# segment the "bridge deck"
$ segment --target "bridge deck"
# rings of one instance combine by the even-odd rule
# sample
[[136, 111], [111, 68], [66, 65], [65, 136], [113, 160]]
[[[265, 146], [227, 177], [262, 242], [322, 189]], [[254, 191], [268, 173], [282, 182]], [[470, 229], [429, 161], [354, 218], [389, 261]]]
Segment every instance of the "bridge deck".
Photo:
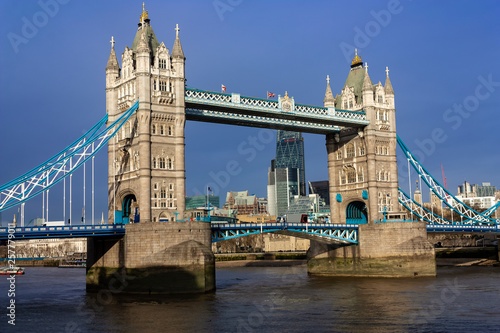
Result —
[[289, 108], [284, 108], [282, 101], [269, 100], [224, 93], [220, 93], [187, 88], [185, 97], [186, 117], [189, 120], [203, 121], [246, 126], [276, 129], [282, 129], [305, 132], [325, 134], [340, 131], [340, 127], [363, 127], [369, 124], [364, 111], [348, 111], [322, 107], [291, 103]]

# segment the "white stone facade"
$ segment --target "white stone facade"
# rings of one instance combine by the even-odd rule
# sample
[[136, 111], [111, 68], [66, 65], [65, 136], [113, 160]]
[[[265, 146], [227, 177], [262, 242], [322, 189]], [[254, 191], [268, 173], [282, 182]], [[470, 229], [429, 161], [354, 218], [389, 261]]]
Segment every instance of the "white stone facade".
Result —
[[147, 12], [143, 11], [138, 30], [131, 48], [126, 47], [122, 55], [122, 66], [120, 70], [114, 49], [114, 39], [106, 71], [106, 107], [110, 124], [139, 100], [139, 108], [108, 146], [109, 223], [115, 222], [115, 210], [119, 218], [133, 218], [136, 206], [142, 222], [156, 222], [162, 219], [173, 220], [175, 212], [181, 213], [180, 219], [185, 209], [185, 170], [184, 139], [185, 116], [184, 105], [185, 83], [185, 59], [180, 42], [178, 26], [176, 30], [176, 37], [171, 55], [163, 42], [158, 42], [150, 24]]

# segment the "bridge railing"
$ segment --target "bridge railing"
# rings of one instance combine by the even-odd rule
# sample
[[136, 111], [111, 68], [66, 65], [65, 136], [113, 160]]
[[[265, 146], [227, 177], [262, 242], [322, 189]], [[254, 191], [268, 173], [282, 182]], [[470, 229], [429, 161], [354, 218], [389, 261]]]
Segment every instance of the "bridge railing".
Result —
[[17, 233], [45, 232], [49, 232], [60, 231], [60, 232], [67, 231], [80, 231], [103, 230], [113, 231], [120, 230], [124, 230], [126, 225], [116, 224], [111, 225], [86, 225], [64, 226], [50, 226], [28, 227], [18, 227], [12, 228], [4, 227], [0, 228], [0, 233], [5, 233], [10, 232], [14, 229], [14, 234]]
[[[245, 96], [241, 96], [238, 94], [232, 94], [207, 91], [191, 88], [186, 88], [185, 95], [186, 102], [198, 103], [202, 104], [228, 106], [228, 107], [250, 109], [265, 111], [272, 113], [285, 113], [280, 108], [280, 103], [277, 101]], [[365, 112], [361, 111], [338, 110], [331, 108], [301, 104], [294, 104], [294, 109], [286, 112], [286, 113], [307, 115], [308, 117], [323, 118], [337, 118], [345, 120], [352, 120], [364, 122], [368, 123]]]

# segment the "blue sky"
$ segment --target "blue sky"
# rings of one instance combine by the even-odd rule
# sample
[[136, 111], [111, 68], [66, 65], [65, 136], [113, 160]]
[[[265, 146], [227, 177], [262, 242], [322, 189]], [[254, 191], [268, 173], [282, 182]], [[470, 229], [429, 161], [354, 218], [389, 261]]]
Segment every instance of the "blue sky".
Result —
[[[155, 35], [171, 49], [175, 35], [175, 24], [179, 23], [181, 40], [186, 58], [187, 86], [217, 91], [223, 83], [229, 91], [257, 97], [265, 97], [266, 91], [293, 96], [297, 103], [322, 105], [328, 73], [334, 94], [340, 92], [348, 73], [354, 47], [369, 66], [369, 74], [374, 83], [385, 80], [385, 66], [389, 67], [392, 84], [395, 91], [398, 133], [431, 173], [441, 180], [441, 162], [444, 167], [450, 191], [456, 194], [456, 186], [466, 180], [472, 183], [490, 182], [500, 188], [499, 120], [500, 90], [500, 46], [498, 42], [500, 4], [496, 1], [261, 1], [218, 0], [214, 1], [148, 1], [146, 5]], [[142, 6], [140, 1], [85, 1], [69, 0], [14, 1], [2, 0], [0, 4], [0, 108], [1, 112], [0, 133], [0, 184], [5, 183], [49, 158], [90, 128], [105, 112], [105, 68], [109, 53], [111, 35], [115, 38], [117, 54], [132, 44]], [[211, 181], [221, 193], [221, 202], [228, 190], [247, 190], [260, 196], [266, 196], [267, 171], [275, 152], [275, 141], [259, 129], [192, 122], [186, 123], [186, 187], [188, 196], [202, 190]], [[306, 178], [310, 181], [328, 179], [324, 136], [305, 134]], [[96, 220], [107, 210], [106, 156], [102, 151], [96, 161]], [[225, 169], [229, 160], [239, 161], [243, 171], [221, 187], [211, 176]], [[50, 220], [62, 220], [62, 189], [53, 189], [50, 195]], [[82, 205], [82, 175], [74, 176], [73, 220], [80, 218]], [[41, 197], [26, 204], [26, 221], [42, 215]], [[251, 142], [252, 137], [261, 138], [254, 155], [242, 154], [240, 149]], [[88, 181], [86, 204], [88, 221], [90, 217], [90, 185]], [[16, 208], [3, 213], [2, 220], [11, 220]], [[402, 185], [407, 187], [408, 179], [401, 177]]]

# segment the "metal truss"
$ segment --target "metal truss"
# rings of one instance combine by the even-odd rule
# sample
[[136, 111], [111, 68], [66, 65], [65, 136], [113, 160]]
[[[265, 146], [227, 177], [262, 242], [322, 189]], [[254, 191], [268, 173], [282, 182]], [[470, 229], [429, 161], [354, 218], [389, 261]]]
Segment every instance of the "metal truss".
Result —
[[106, 126], [108, 118], [107, 114], [95, 125], [88, 131], [78, 139], [59, 153], [32, 170], [0, 187], [0, 212], [16, 205], [22, 203], [47, 190], [66, 177], [71, 174], [106, 145], [109, 141], [138, 108], [139, 100], [134, 105], [125, 112], [115, 121], [111, 125]]
[[259, 127], [276, 128], [277, 124], [287, 126], [292, 130], [302, 127], [307, 132], [318, 133], [318, 129], [323, 133], [335, 132], [340, 130], [337, 126], [362, 127], [369, 124], [365, 112], [357, 111], [336, 110], [333, 108], [329, 108], [299, 104], [293, 104], [290, 109], [284, 111], [280, 101], [262, 99], [231, 94], [213, 92], [187, 88], [185, 94], [186, 112], [189, 116], [188, 109], [193, 116], [198, 116], [197, 120], [204, 120], [199, 117], [205, 117], [214, 119], [218, 118], [221, 123], [225, 118], [231, 123], [244, 122], [246, 125], [260, 123]]
[[353, 244], [358, 244], [358, 225], [342, 224], [292, 223], [272, 223], [258, 224], [252, 223], [236, 224], [214, 223], [212, 226], [212, 242], [216, 242], [229, 239], [264, 233], [276, 233], [289, 232], [302, 234], [304, 238], [321, 238], [324, 240], [331, 240], [332, 243]]
[[[14, 228], [14, 232], [16, 240], [23, 239], [35, 239], [58, 238], [92, 237], [109, 236], [123, 236], [125, 233], [125, 225], [117, 224], [110, 225], [106, 224], [107, 225], [78, 225], [70, 226], [36, 227], [18, 227]], [[9, 235], [9, 228], [0, 228], [0, 240], [8, 239]]]
[[444, 203], [458, 214], [466, 218], [471, 220], [475, 223], [495, 223], [495, 221], [489, 217], [499, 205], [498, 203], [495, 209], [487, 215], [479, 213], [472, 209], [455, 197], [442, 186], [432, 176], [418, 161], [409, 150], [398, 136], [397, 141], [403, 152], [413, 167], [429, 187], [440, 199]]

